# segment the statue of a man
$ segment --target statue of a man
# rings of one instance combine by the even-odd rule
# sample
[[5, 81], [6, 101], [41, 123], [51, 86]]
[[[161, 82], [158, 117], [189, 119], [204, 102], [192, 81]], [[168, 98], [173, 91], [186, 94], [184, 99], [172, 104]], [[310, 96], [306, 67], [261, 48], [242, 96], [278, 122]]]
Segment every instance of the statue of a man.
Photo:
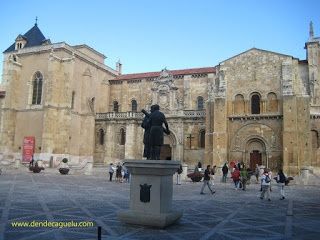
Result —
[[[161, 111], [160, 113], [160, 109], [159, 105], [153, 105], [152, 107], [152, 111], [150, 115], [150, 123], [149, 121], [150, 127], [150, 136], [149, 141], [150, 139], [151, 159], [154, 160], [160, 160], [160, 151], [164, 141], [164, 131], [166, 134], [170, 134], [169, 128], [165, 116]], [[163, 128], [163, 124], [165, 125], [165, 129]]]
[[[143, 157], [144, 157], [148, 160], [150, 159], [151, 155], [150, 138], [150, 127], [151, 129], [150, 122], [150, 114], [146, 111], [143, 108], [142, 111], [145, 115], [145, 116], [141, 125], [141, 126], [144, 130], [144, 138], [143, 136], [144, 150]], [[151, 107], [151, 114], [153, 111], [153, 104]]]

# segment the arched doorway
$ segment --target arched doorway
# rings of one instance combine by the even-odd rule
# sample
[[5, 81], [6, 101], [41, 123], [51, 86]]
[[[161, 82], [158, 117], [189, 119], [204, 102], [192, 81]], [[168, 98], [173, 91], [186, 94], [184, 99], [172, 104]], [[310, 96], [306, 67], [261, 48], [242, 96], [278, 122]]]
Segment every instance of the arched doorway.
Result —
[[266, 158], [266, 149], [265, 144], [262, 139], [257, 138], [253, 138], [249, 140], [248, 140], [246, 145], [246, 149], [247, 157], [246, 155], [247, 162], [247, 166], [249, 166], [253, 171], [256, 167], [256, 164], [260, 165], [264, 165], [266, 166], [267, 159]]

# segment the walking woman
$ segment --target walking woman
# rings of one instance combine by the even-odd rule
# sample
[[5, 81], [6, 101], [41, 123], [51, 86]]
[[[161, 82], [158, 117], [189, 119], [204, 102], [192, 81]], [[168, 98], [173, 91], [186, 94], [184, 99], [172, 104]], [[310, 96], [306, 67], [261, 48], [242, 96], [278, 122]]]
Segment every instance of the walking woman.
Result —
[[203, 193], [205, 186], [208, 186], [209, 189], [212, 195], [213, 194], [216, 192], [211, 188], [210, 183], [211, 168], [210, 170], [211, 165], [207, 165], [207, 167], [204, 173], [204, 175], [203, 186], [202, 186], [200, 194], [204, 194], [204, 191]]
[[286, 179], [286, 176], [284, 174], [282, 169], [280, 169], [277, 176], [277, 180], [276, 178], [280, 191], [280, 200], [284, 200], [285, 198], [284, 188]]

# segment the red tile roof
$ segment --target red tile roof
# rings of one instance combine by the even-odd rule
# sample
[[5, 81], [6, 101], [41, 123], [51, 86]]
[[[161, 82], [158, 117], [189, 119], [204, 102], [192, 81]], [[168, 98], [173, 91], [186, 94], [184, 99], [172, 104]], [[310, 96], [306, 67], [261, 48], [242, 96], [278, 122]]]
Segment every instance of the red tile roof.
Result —
[[[173, 75], [181, 75], [200, 74], [211, 73], [215, 73], [216, 71], [215, 67], [208, 67], [204, 68], [195, 68], [191, 69], [175, 70], [167, 70]], [[128, 74], [118, 76], [113, 80], [126, 80], [137, 79], [148, 78], [159, 77], [161, 72], [148, 72], [144, 73], [140, 73]]]

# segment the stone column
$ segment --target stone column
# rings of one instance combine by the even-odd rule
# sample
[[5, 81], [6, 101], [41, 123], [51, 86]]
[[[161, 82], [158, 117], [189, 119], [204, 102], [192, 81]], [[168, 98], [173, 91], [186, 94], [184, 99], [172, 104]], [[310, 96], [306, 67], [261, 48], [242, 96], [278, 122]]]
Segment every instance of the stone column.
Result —
[[106, 126], [106, 132], [105, 157], [104, 162], [107, 163], [111, 163], [112, 161], [112, 154], [113, 152], [116, 139], [115, 138], [114, 124], [112, 122], [108, 122]]
[[181, 178], [182, 180], [186, 180], [187, 179], [188, 169], [188, 165], [186, 164], [182, 164], [182, 165], [183, 172], [181, 174]]
[[136, 130], [136, 126], [133, 122], [129, 122], [126, 126], [126, 135], [125, 152], [125, 158], [128, 159], [134, 159], [135, 157], [136, 147], [135, 149], [136, 143], [136, 135], [137, 131]]

